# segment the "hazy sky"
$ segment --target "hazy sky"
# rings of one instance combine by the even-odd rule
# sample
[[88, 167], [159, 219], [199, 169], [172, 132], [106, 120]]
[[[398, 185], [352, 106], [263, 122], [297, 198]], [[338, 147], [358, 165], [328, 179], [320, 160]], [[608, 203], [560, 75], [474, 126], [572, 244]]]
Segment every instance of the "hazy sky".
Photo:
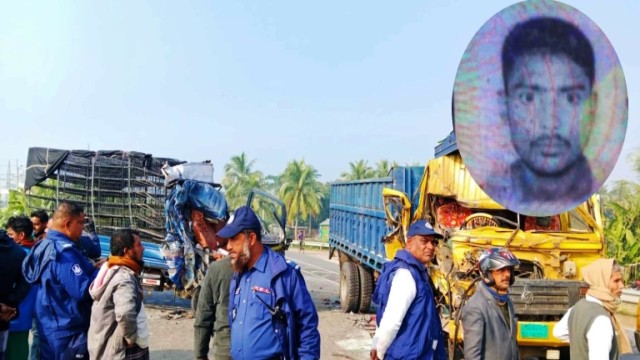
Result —
[[[220, 181], [223, 166], [231, 156], [246, 152], [250, 159], [256, 159], [255, 168], [267, 174], [281, 173], [289, 160], [303, 158], [318, 169], [324, 181], [336, 179], [352, 160], [367, 159], [371, 165], [383, 158], [404, 163], [424, 162], [433, 157], [433, 146], [451, 131], [451, 95], [458, 64], [469, 41], [486, 20], [513, 1], [411, 1], [389, 2], [353, 1], [260, 1], [122, 1], [98, 2], [80, 1], [40, 2], [4, 1], [0, 17], [0, 167], [9, 161], [25, 163], [28, 148], [34, 146], [68, 149], [120, 149], [191, 161], [212, 160], [216, 168], [215, 180]], [[621, 157], [609, 180], [635, 179], [625, 156], [640, 145], [639, 105], [640, 101], [640, 46], [638, 42], [640, 1], [565, 1], [593, 19], [609, 37], [622, 63], [628, 85], [630, 109], [626, 140]]]

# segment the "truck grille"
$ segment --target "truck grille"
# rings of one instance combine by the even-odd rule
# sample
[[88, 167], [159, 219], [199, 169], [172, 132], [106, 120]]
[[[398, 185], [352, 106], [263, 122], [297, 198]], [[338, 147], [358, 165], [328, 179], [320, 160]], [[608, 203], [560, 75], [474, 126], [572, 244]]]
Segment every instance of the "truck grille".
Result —
[[523, 279], [516, 281], [510, 288], [510, 297], [515, 309], [516, 315], [556, 315], [561, 316], [582, 297], [581, 295], [580, 288], [588, 288], [588, 284], [580, 281], [560, 280], [539, 280]]

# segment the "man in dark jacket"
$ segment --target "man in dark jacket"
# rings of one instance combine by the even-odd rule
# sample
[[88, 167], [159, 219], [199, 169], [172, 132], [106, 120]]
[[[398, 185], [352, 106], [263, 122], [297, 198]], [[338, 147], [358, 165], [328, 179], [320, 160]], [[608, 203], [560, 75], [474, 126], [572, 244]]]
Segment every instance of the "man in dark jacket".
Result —
[[261, 224], [255, 213], [248, 207], [244, 206], [237, 209], [229, 219], [226, 226], [217, 233], [219, 237], [228, 239], [227, 249], [230, 253], [231, 263], [234, 273], [230, 284], [229, 317], [231, 332], [231, 357], [235, 360], [258, 359], [316, 360], [320, 358], [320, 335], [318, 331], [318, 315], [301, 273], [297, 267], [287, 263], [283, 257], [262, 244]]
[[9, 322], [18, 316], [18, 306], [28, 293], [30, 286], [26, 281], [21, 271], [21, 266], [22, 262], [25, 257], [25, 253], [4, 230], [0, 230], [0, 330], [0, 359], [4, 359], [4, 354], [7, 344], [9, 328]]
[[397, 252], [393, 261], [386, 263], [378, 281], [372, 300], [379, 305], [377, 316], [377, 330], [374, 337], [370, 354], [371, 360], [381, 359], [410, 360], [437, 360], [446, 358], [440, 319], [435, 306], [435, 300], [429, 279], [427, 268], [433, 257], [439, 240], [443, 237], [436, 232], [426, 220], [418, 220], [409, 227], [405, 249]]
[[56, 210], [53, 219], [52, 228], [48, 231], [45, 239], [38, 242], [23, 263], [23, 273], [30, 283], [39, 285], [35, 311], [38, 322], [38, 332], [47, 336], [41, 338], [40, 354], [42, 360], [88, 359], [87, 340], [87, 332], [89, 327], [91, 306], [92, 302], [88, 289], [97, 274], [97, 269], [82, 254], [76, 245], [84, 227], [84, 212], [81, 206], [63, 201]]
[[[214, 360], [228, 360], [230, 356], [230, 332], [228, 312], [229, 294], [230, 281], [233, 273], [231, 265], [230, 257], [221, 255], [218, 251], [214, 256], [220, 259], [210, 264], [200, 290], [197, 305], [194, 326], [194, 353], [196, 359], [208, 359], [209, 347], [209, 341], [213, 335], [214, 353]], [[224, 249], [227, 245], [227, 239], [220, 238], [216, 235], [210, 242]], [[213, 225], [216, 232], [225, 227], [227, 218], [218, 219]]]
[[482, 281], [476, 286], [476, 291], [462, 310], [462, 321], [464, 332], [464, 360], [516, 360], [520, 358], [516, 339], [517, 325], [514, 308], [509, 296], [509, 287], [514, 281], [514, 268], [520, 264], [519, 260], [506, 248], [491, 248], [484, 251], [479, 258], [479, 265]]

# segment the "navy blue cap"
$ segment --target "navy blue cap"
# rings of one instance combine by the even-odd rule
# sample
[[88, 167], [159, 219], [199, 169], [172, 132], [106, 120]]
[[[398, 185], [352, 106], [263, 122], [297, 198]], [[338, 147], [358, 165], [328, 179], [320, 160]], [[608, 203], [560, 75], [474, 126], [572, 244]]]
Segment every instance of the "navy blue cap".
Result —
[[246, 206], [242, 206], [235, 211], [229, 218], [226, 225], [216, 234], [219, 237], [225, 239], [231, 238], [235, 236], [243, 230], [252, 230], [261, 231], [261, 225], [258, 218], [251, 208]]
[[430, 223], [424, 220], [418, 220], [410, 225], [407, 235], [409, 237], [416, 235], [421, 235], [432, 236], [442, 238], [442, 236], [434, 230]]

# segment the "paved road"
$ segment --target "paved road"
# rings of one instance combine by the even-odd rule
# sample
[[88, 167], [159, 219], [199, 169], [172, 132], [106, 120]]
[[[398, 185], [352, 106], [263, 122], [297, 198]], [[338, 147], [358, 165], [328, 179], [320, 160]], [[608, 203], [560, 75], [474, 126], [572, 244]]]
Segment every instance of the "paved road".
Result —
[[[338, 297], [339, 276], [337, 260], [328, 260], [328, 251], [308, 251], [305, 253], [299, 253], [297, 249], [292, 249], [287, 252], [286, 256], [294, 261], [300, 266], [306, 281], [314, 285], [310, 290], [321, 293], [319, 295], [334, 301], [333, 297]], [[190, 308], [190, 299], [182, 299], [175, 296], [173, 290], [160, 292], [156, 291], [145, 293], [145, 304], [153, 306]]]

